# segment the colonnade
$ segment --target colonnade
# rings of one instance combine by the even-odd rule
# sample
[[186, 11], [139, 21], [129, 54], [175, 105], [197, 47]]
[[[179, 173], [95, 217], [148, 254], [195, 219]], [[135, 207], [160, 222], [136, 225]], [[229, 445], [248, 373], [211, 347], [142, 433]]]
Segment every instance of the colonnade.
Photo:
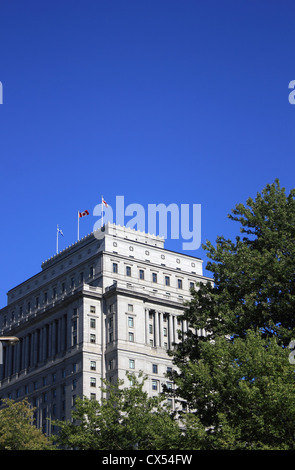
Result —
[[66, 314], [48, 323], [40, 325], [34, 330], [29, 332], [22, 336], [19, 336], [19, 342], [14, 345], [4, 345], [3, 350], [3, 363], [0, 381], [31, 367], [34, 367], [61, 352], [66, 351], [70, 343], [67, 314]]
[[187, 321], [182, 319], [179, 315], [156, 310], [145, 308], [145, 343], [151, 345], [151, 340], [154, 347], [165, 347], [169, 349], [172, 348], [173, 344], [179, 342], [178, 334], [178, 330], [181, 330], [184, 334], [188, 328]]

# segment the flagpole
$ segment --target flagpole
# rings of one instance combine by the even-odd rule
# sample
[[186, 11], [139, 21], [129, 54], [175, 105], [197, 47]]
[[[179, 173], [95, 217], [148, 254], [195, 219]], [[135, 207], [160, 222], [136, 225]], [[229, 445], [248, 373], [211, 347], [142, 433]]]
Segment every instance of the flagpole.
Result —
[[57, 236], [56, 241], [56, 254], [58, 254], [58, 223], [57, 225], [57, 233], [56, 238]]
[[78, 212], [78, 220], [77, 225], [78, 223], [77, 228], [77, 237], [79, 242], [79, 210]]
[[102, 223], [101, 227], [103, 227], [103, 195], [102, 198], [101, 204], [102, 218]]

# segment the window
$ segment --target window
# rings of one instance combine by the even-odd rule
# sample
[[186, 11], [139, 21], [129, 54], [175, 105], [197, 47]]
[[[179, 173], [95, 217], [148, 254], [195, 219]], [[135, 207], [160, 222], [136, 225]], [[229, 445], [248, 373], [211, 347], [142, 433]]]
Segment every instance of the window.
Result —
[[153, 332], [153, 325], [151, 324], [149, 324], [149, 333], [152, 334]]
[[128, 339], [130, 342], [134, 342], [134, 333], [133, 332], [129, 332], [128, 335]]
[[145, 270], [141, 269], [139, 271], [139, 279], [144, 280], [144, 271]]
[[90, 380], [90, 386], [92, 387], [96, 387], [96, 378], [95, 377], [91, 377]]
[[152, 390], [157, 391], [158, 389], [158, 381], [156, 380], [152, 380]]
[[75, 279], [73, 276], [71, 279], [71, 288], [73, 289], [75, 286]]
[[158, 372], [158, 365], [157, 364], [153, 364], [152, 367], [152, 372], [155, 374], [159, 373]]
[[133, 305], [132, 304], [128, 304], [128, 312], [133, 312]]
[[96, 361], [90, 361], [90, 370], [94, 370], [95, 372], [96, 368]]
[[134, 318], [130, 316], [128, 318], [128, 327], [133, 328], [134, 326]]
[[72, 346], [76, 346], [77, 344], [77, 320], [75, 320], [77, 319], [73, 320], [72, 325]]
[[167, 329], [165, 326], [163, 329], [163, 333], [164, 337], [167, 337]]
[[135, 369], [135, 360], [131, 359], [129, 359], [129, 368], [131, 369]]
[[83, 283], [84, 279], [84, 274], [82, 271], [80, 274], [80, 283]]
[[157, 274], [156, 273], [152, 273], [152, 281], [153, 283], [157, 283]]
[[90, 306], [90, 313], [95, 313], [96, 311], [96, 307], [94, 306]]
[[44, 294], [44, 303], [46, 304], [48, 301], [48, 295], [46, 291]]
[[56, 287], [53, 287], [52, 296], [53, 299], [56, 299], [57, 295], [57, 292]]
[[180, 279], [178, 279], [178, 288], [181, 289], [182, 289], [182, 280]]
[[39, 299], [38, 295], [35, 299], [35, 308], [38, 308], [39, 306]]
[[90, 328], [95, 328], [96, 326], [96, 320], [93, 318], [91, 318], [90, 321]]
[[89, 277], [92, 278], [94, 274], [94, 269], [92, 265], [89, 270]]
[[194, 282], [190, 282], [190, 289], [194, 289]]
[[131, 267], [130, 266], [126, 266], [126, 276], [131, 276]]
[[165, 276], [165, 284], [166, 286], [170, 286], [170, 277], [169, 276]]
[[90, 334], [90, 343], [95, 343], [96, 341], [96, 335], [94, 334]]
[[117, 263], [113, 263], [113, 273], [118, 273], [118, 264]]

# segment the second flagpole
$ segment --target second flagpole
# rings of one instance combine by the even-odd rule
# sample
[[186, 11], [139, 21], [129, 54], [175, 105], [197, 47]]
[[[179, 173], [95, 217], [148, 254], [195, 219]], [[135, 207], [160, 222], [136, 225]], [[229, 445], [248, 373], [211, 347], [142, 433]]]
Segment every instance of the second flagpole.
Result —
[[79, 242], [79, 212], [78, 210], [78, 214], [77, 227], [77, 236]]

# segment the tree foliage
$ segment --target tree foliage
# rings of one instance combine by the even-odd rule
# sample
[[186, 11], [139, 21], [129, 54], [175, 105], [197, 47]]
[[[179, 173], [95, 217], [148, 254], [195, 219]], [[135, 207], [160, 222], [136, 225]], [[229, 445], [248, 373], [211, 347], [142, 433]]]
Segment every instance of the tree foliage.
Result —
[[104, 385], [101, 389], [105, 395], [100, 401], [78, 398], [72, 416], [75, 422], [57, 422], [60, 429], [57, 439], [57, 443], [65, 448], [84, 450], [127, 450], [136, 449], [141, 450], [158, 449], [168, 449], [175, 448], [179, 434], [179, 429], [178, 425], [171, 415], [169, 409], [164, 406], [165, 397], [161, 396], [150, 397], [143, 389], [145, 380], [141, 373], [139, 378], [128, 374], [127, 379], [132, 382], [131, 386], [123, 387], [124, 381], [118, 381], [115, 385], [104, 381]]
[[[175, 395], [185, 403], [189, 411], [186, 415], [186, 442], [189, 448], [270, 449], [293, 449], [295, 434], [295, 404], [294, 368], [288, 360], [289, 352], [287, 347], [291, 339], [295, 338], [295, 207], [295, 189], [287, 196], [277, 180], [271, 185], [267, 185], [255, 200], [249, 198], [246, 205], [238, 204], [229, 217], [240, 224], [240, 231], [243, 235], [232, 241], [218, 236], [215, 247], [208, 241], [204, 247], [210, 260], [206, 268], [213, 273], [213, 283], [201, 284], [192, 294], [192, 299], [186, 307], [184, 316], [191, 328], [173, 352], [173, 361], [178, 369], [171, 375], [177, 387]], [[195, 332], [202, 327], [209, 333], [201, 337]]]
[[286, 197], [285, 189], [280, 187], [279, 181], [266, 186], [261, 193], [258, 193], [256, 199], [249, 198], [246, 206], [239, 203], [228, 217], [239, 223], [242, 236], [237, 236], [234, 241], [218, 236], [215, 247], [208, 240], [204, 247], [210, 260], [206, 268], [213, 273], [214, 284], [201, 284], [186, 312], [191, 323], [200, 327], [204, 327], [214, 335], [225, 334], [240, 336], [250, 328], [261, 328], [266, 336], [277, 335], [282, 344], [288, 345], [293, 336], [295, 325], [295, 223], [295, 189]]
[[31, 408], [26, 400], [19, 401], [15, 401], [3, 398], [2, 403], [3, 408], [0, 411], [0, 450], [52, 450], [54, 447], [45, 435], [32, 424], [33, 413], [34, 409]]

